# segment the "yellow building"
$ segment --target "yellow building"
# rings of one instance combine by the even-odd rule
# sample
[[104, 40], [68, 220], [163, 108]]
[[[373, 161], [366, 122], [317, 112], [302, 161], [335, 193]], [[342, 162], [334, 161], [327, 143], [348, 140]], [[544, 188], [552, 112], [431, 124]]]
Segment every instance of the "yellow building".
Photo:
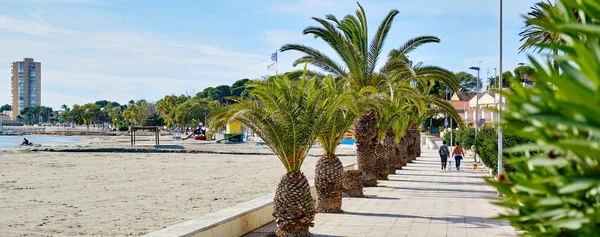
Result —
[[226, 129], [226, 134], [242, 134], [242, 123], [238, 121], [235, 121], [235, 122], [227, 124]]

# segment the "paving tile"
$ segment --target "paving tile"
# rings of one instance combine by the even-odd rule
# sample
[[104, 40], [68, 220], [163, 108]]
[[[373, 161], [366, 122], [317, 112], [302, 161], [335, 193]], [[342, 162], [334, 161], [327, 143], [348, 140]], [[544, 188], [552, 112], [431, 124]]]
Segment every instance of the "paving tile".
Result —
[[364, 193], [371, 198], [343, 198], [343, 208], [346, 213], [338, 214], [317, 214], [315, 220], [316, 226], [310, 230], [316, 236], [399, 236], [421, 237], [515, 236], [519, 234], [507, 222], [487, 219], [496, 216], [502, 210], [498, 207], [492, 205], [490, 201], [498, 200], [495, 190], [491, 187], [485, 184], [482, 178], [486, 172], [482, 169], [474, 170], [470, 169], [473, 158], [463, 160], [462, 170], [439, 170], [439, 158], [436, 151], [424, 149], [421, 157], [400, 170], [394, 175], [390, 175], [388, 180], [378, 181], [379, 187], [369, 187], [364, 189]]

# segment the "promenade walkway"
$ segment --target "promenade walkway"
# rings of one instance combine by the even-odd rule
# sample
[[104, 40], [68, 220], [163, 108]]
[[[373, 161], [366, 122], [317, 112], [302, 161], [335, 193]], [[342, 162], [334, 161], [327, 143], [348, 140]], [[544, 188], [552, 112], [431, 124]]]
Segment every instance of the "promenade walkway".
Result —
[[[517, 236], [517, 232], [506, 222], [487, 219], [497, 215], [499, 208], [489, 202], [497, 199], [496, 192], [482, 180], [486, 172], [480, 166], [476, 171], [471, 168], [473, 157], [464, 158], [461, 170], [441, 170], [439, 158], [437, 151], [429, 150], [423, 150], [422, 156], [402, 169], [397, 171], [397, 175], [390, 175], [388, 180], [379, 182], [379, 187], [365, 188], [364, 193], [370, 198], [344, 198], [343, 207], [345, 214], [317, 214], [315, 221], [315, 227], [310, 230], [316, 236], [384, 236], [435, 237], [439, 236], [450, 237]], [[247, 237], [268, 236], [275, 230], [275, 225], [271, 224], [246, 235]]]

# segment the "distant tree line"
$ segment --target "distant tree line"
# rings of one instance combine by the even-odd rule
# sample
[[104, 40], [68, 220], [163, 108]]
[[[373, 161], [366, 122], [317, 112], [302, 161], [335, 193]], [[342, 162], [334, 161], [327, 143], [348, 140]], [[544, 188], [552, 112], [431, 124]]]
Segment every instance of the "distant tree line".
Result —
[[12, 106], [8, 104], [4, 104], [6, 105], [2, 105], [0, 108], [0, 112], [7, 111], [8, 111], [12, 110]]
[[[131, 100], [124, 105], [114, 101], [100, 100], [93, 103], [76, 104], [71, 107], [64, 104], [60, 107], [61, 113], [49, 107], [39, 106], [25, 107], [18, 118], [19, 121], [27, 124], [56, 123], [78, 125], [84, 125], [88, 127], [104, 127], [117, 128], [121, 130], [127, 130], [130, 125], [143, 126], [193, 127], [201, 123], [207, 124], [206, 117], [212, 110], [223, 104], [235, 103], [240, 99], [249, 98], [249, 89], [245, 85], [251, 79], [242, 79], [235, 82], [230, 86], [226, 85], [206, 88], [194, 96], [186, 95], [168, 95], [154, 103], [143, 99], [137, 101]], [[0, 106], [0, 112], [11, 109], [10, 105]]]

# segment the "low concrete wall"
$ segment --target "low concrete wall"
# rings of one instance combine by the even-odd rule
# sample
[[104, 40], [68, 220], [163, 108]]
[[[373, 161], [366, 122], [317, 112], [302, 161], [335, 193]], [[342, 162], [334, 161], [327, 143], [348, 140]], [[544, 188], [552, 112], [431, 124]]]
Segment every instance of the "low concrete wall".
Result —
[[[272, 223], [275, 219], [272, 215], [274, 209], [273, 204], [274, 192], [267, 195], [242, 203], [235, 206], [202, 216], [198, 218], [181, 223], [144, 235], [147, 237], [237, 237], [246, 234], [267, 224]], [[310, 183], [311, 194], [316, 200], [316, 190], [312, 181]], [[354, 169], [355, 164], [344, 165], [344, 170]]]
[[435, 150], [439, 149], [439, 145], [437, 144], [438, 142], [441, 143], [441, 139], [439, 137], [435, 137], [427, 136], [425, 139], [426, 148], [429, 149]]
[[275, 220], [272, 215], [273, 207], [273, 199], [274, 193], [273, 193], [237, 205], [217, 212], [208, 214], [195, 219], [171, 226], [145, 235], [149, 237], [174, 237], [179, 236], [192, 237], [206, 237], [221, 236], [226, 237], [241, 236]]

